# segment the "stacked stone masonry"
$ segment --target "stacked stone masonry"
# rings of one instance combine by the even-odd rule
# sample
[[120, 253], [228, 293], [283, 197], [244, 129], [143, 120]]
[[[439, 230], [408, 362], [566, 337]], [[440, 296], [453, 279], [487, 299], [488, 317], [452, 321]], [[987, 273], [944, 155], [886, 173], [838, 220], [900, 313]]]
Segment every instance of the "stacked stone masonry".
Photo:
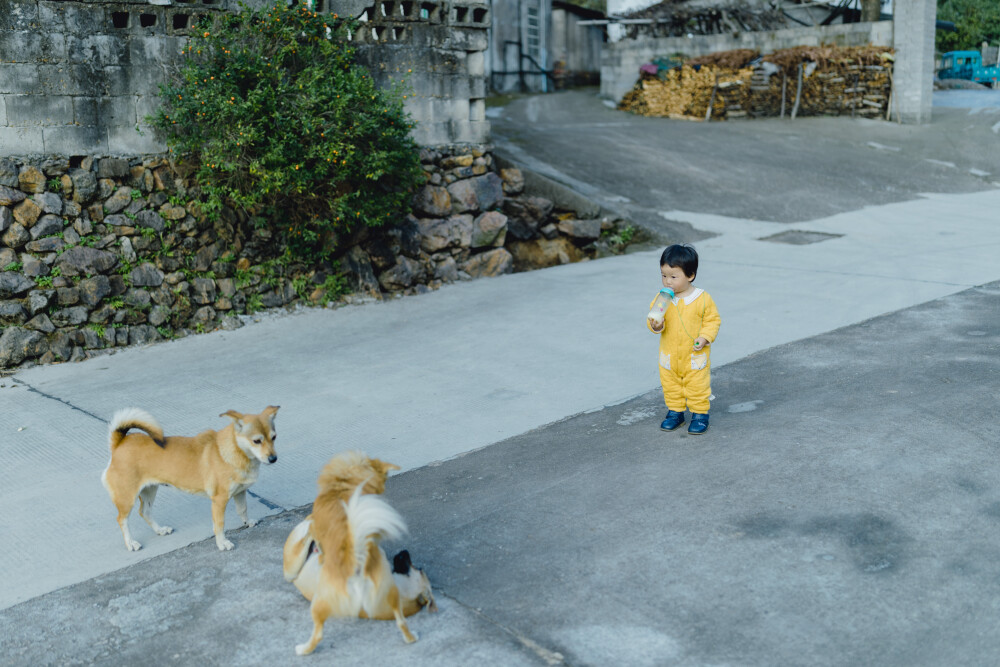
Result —
[[[157, 109], [159, 86], [180, 61], [185, 41], [200, 17], [237, 8], [231, 0], [134, 0], [128, 2], [45, 0], [0, 0], [0, 156], [59, 155], [134, 155], [163, 153], [166, 147], [144, 120]], [[414, 137], [421, 146], [487, 142], [489, 131], [484, 102], [486, 94], [484, 60], [490, 16], [488, 4], [436, 1], [387, 0], [368, 5], [344, 2], [316, 3], [318, 11], [359, 17], [364, 27], [353, 35], [360, 58], [382, 85], [403, 84], [409, 91], [404, 106], [416, 122]]]
[[[579, 261], [614, 253], [609, 236], [620, 221], [577, 218], [572, 211], [558, 211], [552, 201], [523, 192], [524, 182], [518, 169], [495, 171], [488, 145], [425, 149], [420, 153], [428, 183], [414, 195], [413, 214], [388, 228], [356, 230], [338, 250], [339, 265], [306, 266], [269, 263], [280, 251], [268, 227], [228, 209], [214, 222], [200, 211], [197, 189], [184, 177], [184, 170], [162, 158], [53, 158], [35, 161], [0, 160], [0, 369], [88, 358], [118, 349], [215, 329], [241, 327], [250, 312], [302, 303], [332, 306], [364, 299], [427, 292], [447, 283]], [[345, 272], [354, 292], [341, 301], [329, 302], [322, 286], [330, 275]]]

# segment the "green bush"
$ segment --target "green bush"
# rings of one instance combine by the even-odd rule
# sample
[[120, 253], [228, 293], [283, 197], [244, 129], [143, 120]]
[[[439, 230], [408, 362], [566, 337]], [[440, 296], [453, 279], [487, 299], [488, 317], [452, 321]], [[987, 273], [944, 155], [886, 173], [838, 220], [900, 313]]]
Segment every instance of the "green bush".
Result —
[[164, 132], [171, 151], [196, 165], [195, 178], [206, 197], [205, 212], [215, 216], [223, 205], [234, 205], [263, 218], [281, 237], [293, 257], [311, 261], [326, 257], [339, 236], [363, 225], [380, 226], [406, 215], [413, 189], [422, 175], [417, 148], [409, 134], [412, 121], [403, 110], [404, 91], [379, 89], [368, 72], [356, 62], [347, 31], [357, 30], [357, 23], [279, 3], [269, 10], [252, 11], [242, 4], [240, 12], [203, 20], [188, 43], [178, 76], [161, 88], [162, 106], [150, 122]]
[[955, 32], [936, 30], [936, 49], [941, 52], [956, 50], [979, 50], [983, 41], [995, 44], [1000, 40], [1000, 8], [995, 0], [938, 0], [937, 20], [954, 22], [956, 28]]

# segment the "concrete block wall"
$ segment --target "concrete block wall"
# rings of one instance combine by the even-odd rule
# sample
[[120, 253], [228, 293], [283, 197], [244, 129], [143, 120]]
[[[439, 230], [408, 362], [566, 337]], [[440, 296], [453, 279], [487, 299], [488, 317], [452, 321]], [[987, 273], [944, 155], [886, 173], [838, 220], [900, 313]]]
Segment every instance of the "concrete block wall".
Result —
[[178, 56], [188, 33], [198, 16], [226, 8], [226, 0], [163, 0], [154, 5], [138, 0], [115, 2], [73, 2], [46, 0], [0, 0], [0, 155], [62, 155], [71, 156], [156, 153], [165, 149], [142, 120], [155, 109], [159, 85]]
[[889, 47], [893, 46], [893, 21], [873, 22], [797, 28], [765, 32], [750, 32], [735, 34], [696, 35], [691, 37], [645, 38], [604, 44], [601, 61], [601, 95], [617, 102], [634, 86], [639, 77], [639, 67], [653, 59], [679, 53], [689, 57], [736, 49], [755, 49], [763, 53], [796, 46], [830, 44], [841, 46], [883, 45]]
[[[0, 156], [62, 155], [67, 156], [139, 155], [165, 152], [166, 147], [142, 121], [158, 106], [158, 86], [178, 63], [186, 38], [199, 16], [235, 8], [234, 0], [0, 0]], [[479, 1], [380, 0], [370, 5], [349, 0], [324, 6], [320, 1], [312, 3], [318, 11], [363, 17], [364, 28], [353, 35], [361, 59], [379, 82], [387, 84], [404, 79], [411, 90], [404, 103], [416, 122], [412, 135], [421, 146], [486, 143], [490, 127], [485, 117], [486, 90], [484, 60], [490, 17], [489, 5]], [[265, 6], [271, 2], [253, 0], [252, 6]]]
[[418, 145], [485, 144], [489, 138], [489, 123], [485, 117], [486, 80], [485, 73], [485, 52], [488, 46], [487, 33], [491, 20], [489, 5], [479, 2], [443, 2], [436, 0], [380, 0], [362, 11], [363, 29], [351, 36], [356, 43], [360, 59], [381, 85], [403, 84], [406, 96], [404, 107], [417, 122], [412, 134]]

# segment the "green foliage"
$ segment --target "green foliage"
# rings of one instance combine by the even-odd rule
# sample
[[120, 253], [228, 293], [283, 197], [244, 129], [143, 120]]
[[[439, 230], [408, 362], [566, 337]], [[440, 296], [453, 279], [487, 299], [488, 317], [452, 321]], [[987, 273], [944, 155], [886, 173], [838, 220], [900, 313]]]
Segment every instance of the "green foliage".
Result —
[[626, 246], [632, 241], [636, 234], [637, 230], [633, 225], [627, 225], [619, 231], [619, 237], [622, 245]]
[[53, 192], [57, 193], [62, 191], [62, 187], [60, 179], [52, 178], [47, 181], [47, 190]]
[[409, 134], [411, 121], [402, 108], [402, 90], [380, 90], [367, 72], [355, 62], [354, 49], [346, 38], [349, 30], [358, 30], [358, 23], [278, 3], [269, 10], [253, 11], [244, 6], [240, 13], [220, 15], [210, 23], [204, 22], [190, 39], [178, 77], [161, 88], [162, 107], [149, 122], [165, 132], [168, 145], [177, 154], [194, 158], [196, 178], [207, 198], [203, 205], [210, 217], [229, 203], [266, 218], [296, 259], [319, 260], [330, 251], [337, 235], [362, 225], [379, 226], [405, 215], [412, 190], [422, 178], [417, 149]]
[[159, 326], [155, 328], [161, 336], [165, 339], [169, 340], [174, 337], [174, 332], [169, 328], [165, 326]]
[[20, 271], [23, 266], [21, 262], [15, 262], [12, 262], [2, 269], [5, 271]]
[[336, 300], [350, 292], [350, 289], [347, 276], [342, 273], [334, 273], [329, 275], [321, 286], [324, 291], [325, 300], [330, 301]]
[[957, 32], [936, 31], [936, 49], [942, 53], [957, 50], [979, 50], [983, 41], [996, 45], [1000, 40], [1000, 4], [993, 0], [938, 0], [937, 20], [954, 22]]
[[125, 305], [124, 298], [120, 296], [110, 298], [106, 301], [107, 305], [116, 310], [122, 309]]
[[35, 283], [41, 288], [51, 288], [53, 283], [53, 278], [50, 274], [49, 276], [36, 276], [34, 279]]
[[99, 337], [104, 338], [106, 330], [104, 326], [95, 323], [87, 326], [96, 333]]
[[626, 225], [602, 232], [602, 236], [606, 239], [611, 250], [616, 253], [621, 253], [625, 251], [626, 247], [638, 239], [640, 229], [630, 224]]
[[308, 301], [310, 284], [309, 280], [304, 276], [299, 276], [292, 280], [292, 287], [298, 297], [304, 301]]
[[247, 296], [246, 305], [246, 312], [249, 314], [262, 310], [264, 306], [261, 295], [258, 293], [252, 293]]

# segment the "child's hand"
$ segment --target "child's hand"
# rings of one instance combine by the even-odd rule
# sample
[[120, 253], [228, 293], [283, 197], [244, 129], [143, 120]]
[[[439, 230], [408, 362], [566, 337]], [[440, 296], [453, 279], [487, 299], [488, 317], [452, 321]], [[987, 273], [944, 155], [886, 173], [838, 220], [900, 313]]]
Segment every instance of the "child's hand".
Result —
[[663, 321], [658, 322], [652, 318], [648, 318], [648, 322], [651, 329], [655, 332], [659, 333], [663, 329], [664, 323]]
[[706, 347], [710, 344], [706, 338], [702, 337], [698, 337], [694, 342], [694, 350], [699, 351]]

